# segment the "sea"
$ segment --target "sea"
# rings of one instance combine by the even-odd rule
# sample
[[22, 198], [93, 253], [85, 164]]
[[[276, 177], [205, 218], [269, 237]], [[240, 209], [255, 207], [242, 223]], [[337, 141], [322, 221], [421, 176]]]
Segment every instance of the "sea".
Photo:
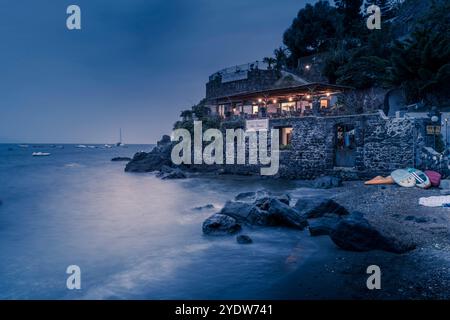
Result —
[[[252, 244], [238, 244], [235, 236], [204, 236], [201, 223], [239, 193], [264, 189], [289, 192], [296, 198], [314, 195], [317, 191], [292, 182], [247, 177], [195, 175], [183, 180], [161, 180], [153, 173], [128, 173], [124, 171], [126, 162], [111, 162], [112, 157], [132, 157], [137, 151], [150, 151], [153, 145], [129, 145], [109, 148], [96, 144], [82, 149], [76, 145], [32, 145], [0, 144], [0, 299], [274, 299], [287, 296], [278, 284], [284, 281], [307, 260], [319, 251], [335, 249], [328, 239], [311, 238], [307, 232], [284, 228], [244, 227], [243, 233], [254, 239]], [[67, 281], [71, 274], [68, 270], [69, 266], [78, 266], [80, 271], [80, 289], [69, 288]], [[32, 152], [48, 152], [49, 156], [32, 156]], [[197, 209], [211, 203], [213, 208]]]

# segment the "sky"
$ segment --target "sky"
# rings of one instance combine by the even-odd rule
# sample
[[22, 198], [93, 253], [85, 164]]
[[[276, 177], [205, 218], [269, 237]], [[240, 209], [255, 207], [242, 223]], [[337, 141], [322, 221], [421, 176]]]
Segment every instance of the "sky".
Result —
[[[116, 143], [122, 127], [124, 143], [154, 143], [164, 134], [169, 134], [181, 111], [189, 108], [203, 98], [209, 75], [223, 68], [262, 59], [282, 44], [282, 35], [306, 1], [302, 0], [69, 0], [0, 0], [0, 110], [0, 143]], [[66, 26], [66, 9], [71, 3], [81, 7], [81, 30], [68, 30]]]

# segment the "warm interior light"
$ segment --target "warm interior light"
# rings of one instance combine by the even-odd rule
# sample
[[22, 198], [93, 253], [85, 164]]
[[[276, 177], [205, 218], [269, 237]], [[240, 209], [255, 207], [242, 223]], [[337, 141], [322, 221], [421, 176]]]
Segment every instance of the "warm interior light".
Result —
[[329, 91], [328, 93], [327, 91], [326, 96], [329, 97], [330, 95]]
[[289, 102], [292, 102], [293, 100], [293, 98], [291, 96], [289, 99]]
[[273, 102], [274, 104], [277, 103], [277, 99], [273, 99]]
[[306, 94], [306, 98], [309, 99], [312, 97], [308, 94], [307, 96]]
[[261, 103], [262, 101], [261, 97], [259, 100], [258, 98], [258, 102]]
[[308, 65], [305, 65], [305, 68], [309, 70], [310, 69], [310, 65], [306, 64]]

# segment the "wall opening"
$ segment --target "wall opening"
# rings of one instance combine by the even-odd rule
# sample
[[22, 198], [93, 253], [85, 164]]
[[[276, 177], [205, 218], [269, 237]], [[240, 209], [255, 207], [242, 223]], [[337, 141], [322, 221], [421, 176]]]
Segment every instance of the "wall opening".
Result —
[[356, 159], [356, 149], [355, 130], [354, 126], [350, 125], [340, 124], [336, 126], [335, 137], [335, 167], [355, 167]]

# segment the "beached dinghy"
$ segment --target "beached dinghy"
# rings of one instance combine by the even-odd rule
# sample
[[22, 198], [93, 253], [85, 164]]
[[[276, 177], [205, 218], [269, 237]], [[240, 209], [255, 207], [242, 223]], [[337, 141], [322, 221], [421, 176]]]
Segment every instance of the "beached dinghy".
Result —
[[33, 151], [32, 156], [36, 157], [39, 156], [49, 156], [50, 154], [51, 153], [41, 152], [34, 152]]
[[408, 170], [404, 169], [397, 169], [391, 173], [391, 176], [394, 181], [394, 182], [403, 187], [414, 187], [416, 184], [416, 180], [413, 176]]
[[416, 182], [416, 186], [420, 188], [424, 188], [425, 189], [430, 187], [431, 186], [431, 182], [428, 176], [423, 172], [417, 169], [413, 168], [407, 168], [407, 171], [411, 173], [411, 175], [415, 178]]

